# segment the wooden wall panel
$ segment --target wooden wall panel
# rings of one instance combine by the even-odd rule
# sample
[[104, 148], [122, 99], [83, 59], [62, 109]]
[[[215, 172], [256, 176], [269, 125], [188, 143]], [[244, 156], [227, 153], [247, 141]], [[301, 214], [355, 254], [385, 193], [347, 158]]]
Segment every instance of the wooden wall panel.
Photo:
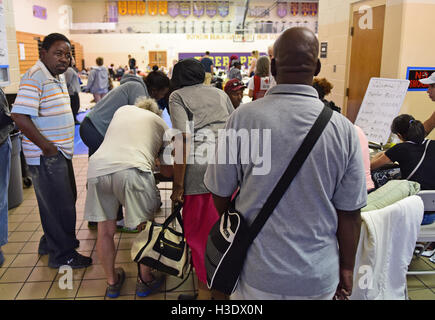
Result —
[[[39, 58], [38, 44], [37, 37], [42, 41], [44, 39], [43, 35], [29, 33], [17, 31], [16, 34], [17, 44], [19, 56], [19, 62], [20, 74], [23, 74], [37, 62]], [[77, 68], [81, 71], [83, 68], [83, 63], [84, 55], [83, 46], [77, 42], [71, 41], [71, 44], [75, 46], [75, 57]], [[20, 60], [20, 52], [19, 43], [24, 43], [25, 51], [25, 60]]]
[[[24, 74], [27, 70], [35, 64], [39, 58], [38, 43], [34, 38], [39, 38], [43, 40], [44, 36], [41, 35], [28, 33], [17, 31], [16, 34], [17, 43], [19, 58], [19, 62], [20, 74]], [[24, 43], [25, 53], [25, 60], [21, 60], [20, 56], [20, 52], [19, 43]]]

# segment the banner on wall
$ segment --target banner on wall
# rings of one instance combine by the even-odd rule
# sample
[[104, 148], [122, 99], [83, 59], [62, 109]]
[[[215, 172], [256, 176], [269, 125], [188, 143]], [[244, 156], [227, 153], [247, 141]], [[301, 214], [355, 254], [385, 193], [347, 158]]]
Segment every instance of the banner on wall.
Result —
[[219, 14], [221, 17], [225, 17], [228, 16], [229, 12], [229, 1], [219, 1], [218, 6], [218, 10]]
[[153, 16], [157, 15], [158, 9], [158, 1], [147, 1], [148, 5], [148, 14], [152, 16]]
[[107, 10], [108, 22], [118, 22], [118, 7], [116, 2], [110, 2], [107, 7]]
[[206, 14], [211, 18], [213, 18], [217, 13], [217, 2], [215, 1], [207, 1], [206, 6]]
[[189, 1], [184, 1], [180, 3], [180, 15], [184, 17], [185, 18], [189, 16], [190, 16], [191, 12], [191, 2]]
[[195, 1], [193, 4], [193, 15], [198, 18], [202, 16], [203, 16], [204, 12], [205, 12], [204, 7], [205, 9], [204, 2], [202, 1]]
[[47, 18], [47, 9], [43, 7], [35, 5], [33, 7], [33, 16], [40, 19], [46, 20]]
[[318, 3], [312, 3], [311, 6], [311, 15], [313, 16], [317, 16], [318, 10]]
[[290, 7], [291, 8], [290, 11], [291, 15], [296, 16], [298, 15], [299, 11], [299, 3], [297, 2], [291, 2]]
[[166, 15], [168, 12], [168, 2], [166, 1], [159, 1], [158, 4], [158, 10], [160, 15]]
[[135, 15], [137, 11], [137, 1], [127, 1], [127, 11], [129, 15]]
[[[237, 55], [241, 63], [247, 68], [250, 64], [253, 58], [250, 52], [235, 53], [233, 52], [226, 52], [222, 53], [210, 53], [210, 58], [213, 62], [213, 64], [216, 68], [225, 69], [228, 67], [231, 55]], [[179, 53], [178, 58], [179, 60], [191, 58], [200, 59], [204, 53]], [[266, 53], [260, 53], [260, 56], [266, 55]]]
[[137, 1], [137, 14], [140, 15], [145, 15], [146, 11], [146, 3], [143, 1]]
[[119, 15], [123, 15], [122, 16], [127, 14], [127, 1], [118, 1], [118, 11]]
[[280, 18], [284, 18], [287, 15], [288, 11], [288, 6], [287, 2], [279, 2], [277, 5], [277, 14]]
[[168, 4], [168, 12], [170, 16], [174, 18], [174, 17], [178, 16], [179, 12], [179, 3], [175, 1], [169, 1]]

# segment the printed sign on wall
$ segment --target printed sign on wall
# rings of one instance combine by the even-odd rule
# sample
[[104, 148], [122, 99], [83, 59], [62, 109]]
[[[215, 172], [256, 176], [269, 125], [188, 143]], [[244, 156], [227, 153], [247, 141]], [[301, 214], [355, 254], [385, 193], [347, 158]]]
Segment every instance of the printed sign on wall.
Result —
[[410, 80], [410, 84], [408, 90], [409, 91], [427, 91], [428, 87], [428, 85], [423, 84], [418, 80], [421, 80], [427, 78], [432, 75], [433, 72], [435, 72], [435, 68], [431, 67], [427, 68], [417, 67], [408, 67], [407, 71], [407, 75], [406, 79]]
[[47, 9], [43, 7], [35, 5], [33, 7], [33, 16], [40, 19], [46, 20], [47, 18]]

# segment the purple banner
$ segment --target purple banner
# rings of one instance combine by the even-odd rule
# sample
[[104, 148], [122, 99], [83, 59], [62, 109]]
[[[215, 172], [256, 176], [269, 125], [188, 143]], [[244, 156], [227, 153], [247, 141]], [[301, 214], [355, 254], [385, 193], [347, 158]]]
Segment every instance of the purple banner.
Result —
[[211, 18], [213, 18], [217, 13], [217, 5], [216, 1], [207, 1], [206, 6], [206, 14]]
[[191, 12], [191, 2], [189, 1], [185, 1], [180, 3], [180, 12], [181, 16], [186, 17], [190, 16]]
[[284, 18], [287, 15], [288, 11], [288, 3], [286, 2], [279, 2], [277, 5], [277, 14], [280, 18]]
[[[247, 69], [250, 64], [252, 59], [251, 52], [236, 53], [232, 52], [219, 52], [217, 53], [210, 53], [210, 57], [213, 61], [216, 68], [223, 69], [227, 69], [230, 59], [231, 55], [237, 55], [240, 61]], [[178, 59], [180, 60], [190, 58], [195, 58], [199, 60], [205, 53], [178, 53]], [[260, 53], [260, 56], [266, 55], [266, 53]]]
[[174, 17], [178, 16], [179, 12], [179, 3], [174, 1], [169, 1], [168, 4], [168, 12], [170, 16], [174, 18]]
[[109, 3], [108, 6], [107, 11], [108, 9], [108, 21], [111, 22], [118, 22], [118, 9], [116, 1], [115, 3]]
[[229, 1], [220, 1], [218, 7], [219, 15], [222, 17], [226, 17], [229, 13]]
[[203, 16], [204, 12], [204, 2], [196, 2], [196, 0], [193, 4], [193, 14], [194, 16], [199, 18], [199, 17]]
[[47, 18], [47, 9], [43, 7], [35, 5], [33, 7], [33, 15], [34, 17], [46, 20]]

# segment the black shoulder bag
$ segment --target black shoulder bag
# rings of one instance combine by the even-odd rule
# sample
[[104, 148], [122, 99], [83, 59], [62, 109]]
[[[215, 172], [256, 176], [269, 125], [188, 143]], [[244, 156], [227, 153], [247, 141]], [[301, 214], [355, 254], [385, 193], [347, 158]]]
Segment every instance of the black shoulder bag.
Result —
[[248, 249], [285, 193], [289, 186], [308, 156], [330, 119], [333, 112], [330, 108], [325, 106], [283, 175], [278, 183], [270, 195], [263, 207], [251, 226], [248, 226], [242, 215], [236, 211], [234, 212], [225, 212], [212, 228], [209, 234], [206, 248], [205, 259], [205, 265], [207, 273], [207, 284], [210, 289], [215, 289], [229, 295], [235, 291], [241, 273]]

